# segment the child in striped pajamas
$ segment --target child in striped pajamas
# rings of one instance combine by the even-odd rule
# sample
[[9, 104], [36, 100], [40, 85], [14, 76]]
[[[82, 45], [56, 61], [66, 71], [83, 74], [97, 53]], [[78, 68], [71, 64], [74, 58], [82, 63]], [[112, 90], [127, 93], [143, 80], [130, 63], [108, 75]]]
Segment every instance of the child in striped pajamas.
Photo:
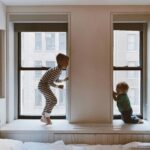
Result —
[[44, 96], [46, 100], [46, 104], [43, 111], [41, 119], [41, 121], [46, 123], [47, 124], [51, 124], [51, 122], [50, 115], [53, 108], [56, 104], [57, 103], [57, 99], [50, 88], [50, 86], [57, 88], [63, 89], [63, 85], [60, 85], [54, 84], [58, 82], [58, 83], [69, 80], [67, 76], [64, 80], [60, 80], [59, 77], [63, 69], [66, 69], [68, 65], [69, 59], [69, 57], [61, 53], [56, 56], [57, 66], [53, 68], [48, 69], [45, 74], [44, 74], [40, 80], [39, 85], [38, 83], [38, 88], [40, 91]]

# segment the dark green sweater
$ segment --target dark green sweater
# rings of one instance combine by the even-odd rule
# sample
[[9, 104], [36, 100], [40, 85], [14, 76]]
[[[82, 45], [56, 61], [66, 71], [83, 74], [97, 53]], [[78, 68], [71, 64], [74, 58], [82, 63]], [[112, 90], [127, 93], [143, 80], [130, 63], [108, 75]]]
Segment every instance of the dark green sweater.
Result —
[[116, 101], [117, 99], [117, 104], [118, 108], [121, 113], [126, 111], [130, 111], [128, 110], [132, 109], [130, 103], [128, 95], [125, 93], [126, 94], [122, 94], [118, 95]]

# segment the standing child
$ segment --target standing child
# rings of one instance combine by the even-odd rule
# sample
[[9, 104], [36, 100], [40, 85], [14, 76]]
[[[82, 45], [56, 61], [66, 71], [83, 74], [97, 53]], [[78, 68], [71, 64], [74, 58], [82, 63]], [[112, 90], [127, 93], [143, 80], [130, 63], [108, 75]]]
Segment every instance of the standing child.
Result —
[[113, 92], [113, 97], [116, 102], [117, 102], [117, 106], [121, 114], [121, 116], [122, 120], [126, 123], [143, 123], [143, 121], [136, 116], [132, 115], [133, 112], [132, 107], [131, 107], [129, 98], [127, 94], [129, 88], [128, 84], [124, 82], [121, 82], [117, 84], [116, 88], [116, 92]]
[[67, 76], [64, 80], [60, 80], [59, 77], [63, 69], [66, 69], [68, 65], [69, 61], [69, 57], [61, 53], [56, 56], [57, 66], [53, 68], [48, 69], [45, 74], [44, 74], [40, 80], [39, 85], [38, 83], [38, 88], [40, 91], [44, 96], [46, 100], [46, 104], [43, 111], [41, 119], [41, 121], [47, 123], [47, 124], [51, 124], [51, 122], [50, 115], [53, 108], [56, 105], [57, 101], [56, 97], [55, 96], [50, 88], [50, 86], [57, 88], [63, 89], [63, 85], [56, 85], [55, 82], [57, 82], [59, 83], [63, 81], [67, 81], [68, 79], [68, 77]]

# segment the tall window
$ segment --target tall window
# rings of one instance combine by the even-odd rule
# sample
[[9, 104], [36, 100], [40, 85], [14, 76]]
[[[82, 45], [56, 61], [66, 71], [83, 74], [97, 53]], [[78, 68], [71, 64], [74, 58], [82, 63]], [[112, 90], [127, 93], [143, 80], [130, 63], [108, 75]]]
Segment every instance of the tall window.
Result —
[[[29, 24], [23, 24], [23, 28], [21, 32], [22, 25], [21, 27], [19, 27], [19, 32], [17, 26], [18, 25], [19, 26], [19, 24], [16, 25], [15, 30], [17, 30], [18, 34], [18, 46], [19, 44], [18, 51], [18, 58], [19, 62], [18, 71], [19, 81], [18, 92], [19, 110], [18, 115], [19, 113], [19, 118], [40, 118], [43, 109], [45, 105], [45, 99], [38, 89], [38, 85], [39, 81], [42, 76], [50, 67], [54, 67], [57, 63], [56, 62], [56, 55], [61, 52], [62, 52], [59, 48], [59, 38], [61, 32], [65, 33], [64, 39], [63, 39], [67, 44], [67, 24], [65, 23], [59, 23], [58, 26], [58, 32], [56, 32], [57, 30], [57, 24], [42, 24], [42, 26], [39, 25], [41, 24], [33, 24], [27, 25]], [[67, 93], [66, 88], [67, 90], [67, 85], [68, 84], [64, 83], [64, 89], [52, 88], [54, 87], [51, 88], [54, 93], [56, 96], [58, 101], [57, 104], [51, 114], [52, 118], [65, 118], [66, 114], [66, 107]], [[60, 75], [60, 79], [62, 79], [68, 75], [65, 74], [67, 74], [66, 70], [63, 70], [63, 73], [61, 77]], [[64, 49], [63, 53], [67, 55], [67, 49]], [[54, 50], [52, 51], [46, 51], [46, 50], [47, 49], [51, 50], [52, 49]], [[34, 29], [34, 25], [37, 27], [35, 28]], [[36, 29], [38, 31], [33, 31]], [[60, 96], [60, 92], [62, 93]], [[44, 48], [46, 45], [46, 49], [45, 48]], [[29, 27], [32, 26], [32, 28]], [[40, 54], [39, 52], [40, 49]]]
[[[133, 24], [131, 23], [127, 24], [119, 23], [115, 23], [114, 26], [114, 32], [113, 30], [114, 36], [114, 42], [113, 63], [114, 67], [113, 80], [114, 90], [116, 90], [116, 84], [119, 82], [123, 81], [127, 82], [129, 86], [129, 90], [128, 93], [133, 110], [133, 112], [137, 115], [142, 116], [143, 112], [142, 113], [143, 99], [143, 76], [144, 72], [143, 59], [143, 37], [144, 31], [143, 33], [144, 25], [142, 24]], [[114, 102], [114, 114], [115, 118], [119, 118], [120, 114], [116, 105], [116, 102]]]

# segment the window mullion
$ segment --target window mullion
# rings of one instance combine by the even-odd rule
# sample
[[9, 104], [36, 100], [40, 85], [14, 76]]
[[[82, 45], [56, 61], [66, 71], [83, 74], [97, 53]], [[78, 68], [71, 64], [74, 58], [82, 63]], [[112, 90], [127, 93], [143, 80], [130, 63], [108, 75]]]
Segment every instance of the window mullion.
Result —
[[44, 70], [42, 71], [46, 70], [50, 69], [47, 67], [40, 68], [42, 67], [38, 68], [30, 67], [20, 67], [19, 70], [34, 70], [32, 71], [37, 70]]
[[142, 67], [113, 67], [114, 70], [119, 70], [117, 71], [122, 70], [134, 70], [132, 71], [136, 70], [134, 71], [138, 70], [142, 70]]

